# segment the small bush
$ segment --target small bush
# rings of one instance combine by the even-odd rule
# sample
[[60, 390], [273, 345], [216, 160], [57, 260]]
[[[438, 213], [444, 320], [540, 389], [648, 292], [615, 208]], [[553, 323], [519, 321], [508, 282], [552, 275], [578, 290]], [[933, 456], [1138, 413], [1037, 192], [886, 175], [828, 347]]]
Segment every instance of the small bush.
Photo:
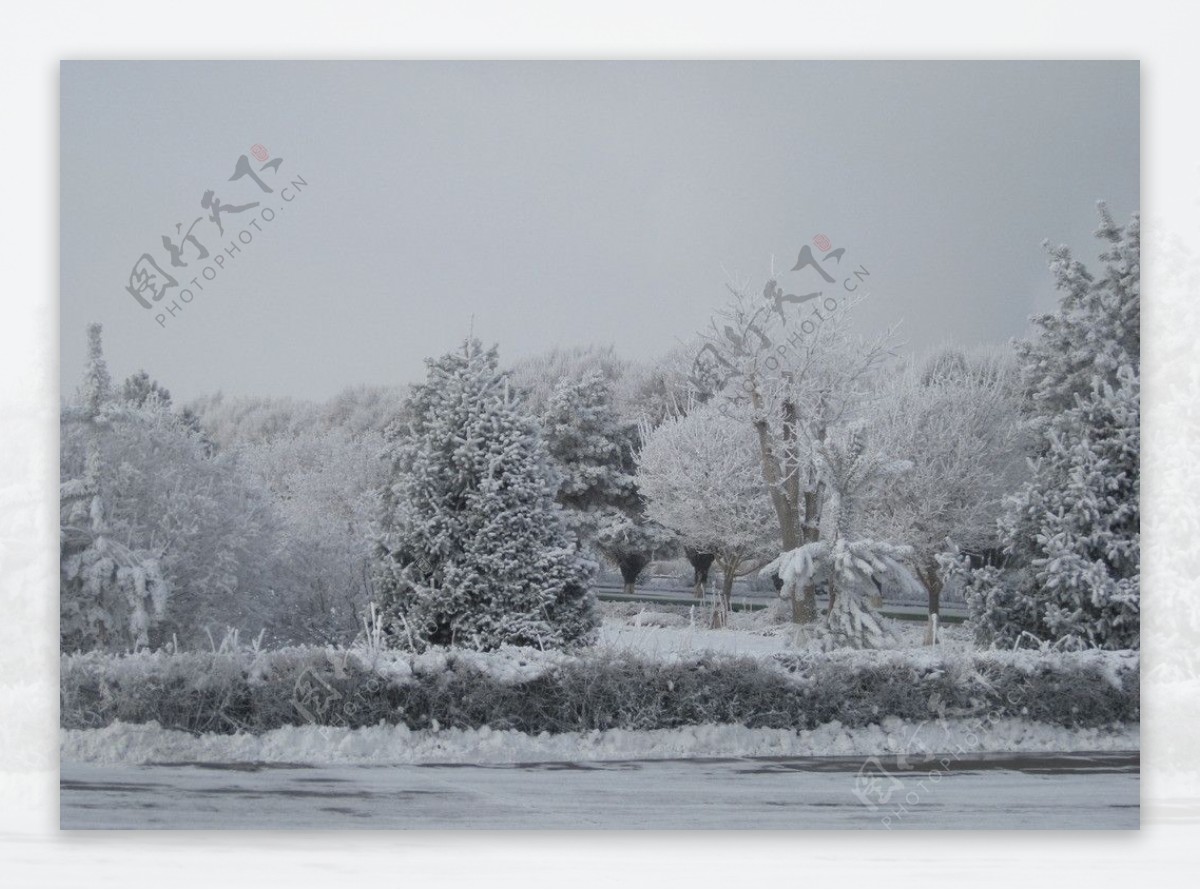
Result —
[[763, 660], [714, 654], [662, 662], [599, 650], [574, 656], [509, 648], [487, 654], [442, 649], [420, 655], [325, 648], [294, 648], [269, 651], [242, 650], [207, 653], [108, 655], [99, 652], [62, 657], [61, 716], [64, 728], [98, 728], [116, 721], [135, 723], [156, 721], [164, 727], [195, 732], [261, 732], [287, 725], [317, 724], [352, 728], [387, 723], [418, 729], [441, 727], [512, 729], [532, 733], [615, 729], [657, 729], [707, 723], [737, 723], [752, 727], [807, 729], [835, 720], [852, 727], [874, 724], [889, 716], [907, 719], [1022, 717], [1063, 726], [1100, 726], [1140, 719], [1139, 660], [1133, 652], [940, 654], [928, 651], [854, 652], [784, 656]]

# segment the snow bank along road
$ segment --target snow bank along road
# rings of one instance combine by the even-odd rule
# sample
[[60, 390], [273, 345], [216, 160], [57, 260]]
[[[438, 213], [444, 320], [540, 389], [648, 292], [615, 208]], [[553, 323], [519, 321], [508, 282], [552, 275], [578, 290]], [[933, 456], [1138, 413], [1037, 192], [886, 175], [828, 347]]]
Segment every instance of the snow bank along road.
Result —
[[1136, 829], [1139, 825], [1139, 754], [1138, 753], [975, 755], [958, 760], [931, 758], [794, 757], [494, 764], [412, 764], [396, 766], [315, 766], [263, 763], [107, 765], [64, 763], [61, 772], [61, 827], [65, 829], [142, 828], [248, 829], [515, 828], [772, 828], [969, 828]]

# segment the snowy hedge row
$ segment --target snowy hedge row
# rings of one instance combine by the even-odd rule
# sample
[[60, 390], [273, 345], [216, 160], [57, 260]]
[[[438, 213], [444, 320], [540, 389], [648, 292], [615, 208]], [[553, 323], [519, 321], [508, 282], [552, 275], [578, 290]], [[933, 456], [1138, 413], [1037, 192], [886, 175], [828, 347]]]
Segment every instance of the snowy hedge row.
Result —
[[314, 648], [280, 650], [114, 656], [94, 653], [62, 657], [61, 722], [68, 729], [156, 721], [164, 727], [195, 732], [260, 732], [284, 726], [310, 724], [350, 727], [400, 723], [414, 729], [443, 727], [513, 729], [531, 733], [624, 729], [660, 729], [704, 723], [725, 723], [767, 728], [808, 729], [836, 720], [849, 727], [867, 726], [890, 716], [908, 720], [1019, 717], [1066, 726], [1094, 727], [1140, 719], [1138, 655], [1123, 652], [943, 654], [929, 649], [785, 656], [765, 660], [715, 655], [653, 661], [621, 653], [595, 651], [575, 656], [511, 648], [487, 654], [443, 651], [417, 655]]

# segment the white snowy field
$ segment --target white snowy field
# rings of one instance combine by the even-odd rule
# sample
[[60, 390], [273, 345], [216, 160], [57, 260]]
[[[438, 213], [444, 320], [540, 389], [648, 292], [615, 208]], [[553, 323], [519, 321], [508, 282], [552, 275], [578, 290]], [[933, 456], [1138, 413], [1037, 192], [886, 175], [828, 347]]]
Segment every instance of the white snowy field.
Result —
[[740, 829], [853, 828], [886, 829], [1135, 829], [1139, 827], [1139, 781], [1136, 756], [1092, 756], [963, 760], [943, 769], [938, 761], [916, 764], [804, 759], [621, 761], [593, 764], [558, 762], [507, 766], [453, 765], [291, 767], [242, 764], [127, 766], [64, 765], [61, 774], [61, 828], [66, 829], [147, 828], [171, 829], [556, 828]]

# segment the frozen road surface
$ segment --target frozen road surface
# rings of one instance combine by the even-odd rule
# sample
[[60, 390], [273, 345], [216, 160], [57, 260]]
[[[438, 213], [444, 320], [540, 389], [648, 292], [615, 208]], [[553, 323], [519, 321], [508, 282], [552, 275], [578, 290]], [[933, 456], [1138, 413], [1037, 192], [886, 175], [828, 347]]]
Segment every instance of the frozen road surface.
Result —
[[992, 755], [926, 761], [850, 758], [662, 760], [486, 765], [321, 766], [266, 764], [213, 764], [106, 766], [64, 763], [61, 772], [60, 826], [65, 829], [188, 829], [702, 828], [965, 828], [1136, 829], [1139, 825], [1139, 755], [1133, 752], [1096, 754]]

